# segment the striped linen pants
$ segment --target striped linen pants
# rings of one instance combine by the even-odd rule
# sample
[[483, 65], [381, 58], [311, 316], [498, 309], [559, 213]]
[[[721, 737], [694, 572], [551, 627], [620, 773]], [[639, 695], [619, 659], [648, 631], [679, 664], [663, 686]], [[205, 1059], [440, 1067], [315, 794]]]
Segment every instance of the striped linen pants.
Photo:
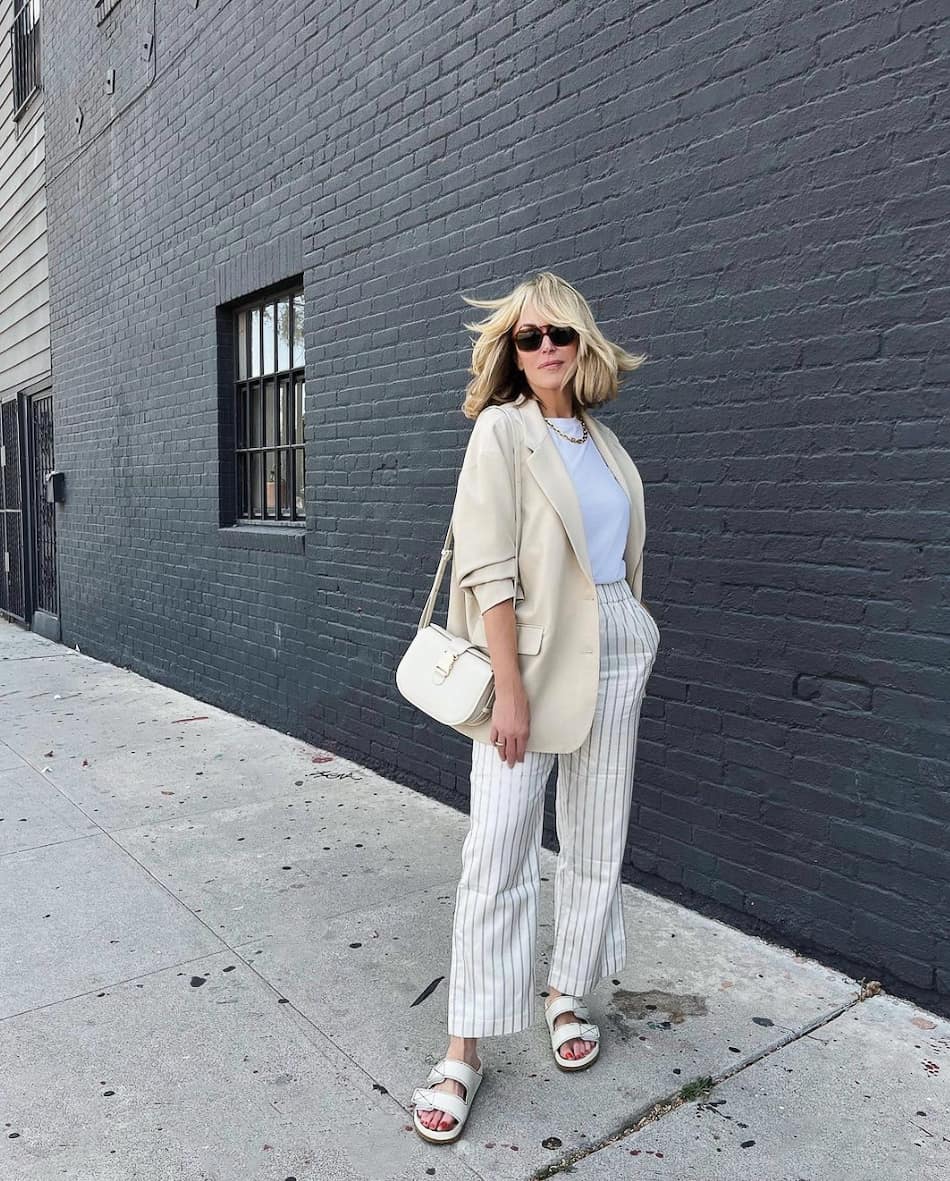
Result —
[[456, 894], [448, 991], [448, 1035], [478, 1037], [518, 1032], [533, 1023], [536, 1010], [535, 958], [540, 881], [540, 854], [546, 782], [557, 758], [556, 828], [560, 847], [554, 881], [555, 931], [548, 983], [560, 992], [583, 996], [601, 979], [616, 972], [624, 965], [626, 952], [620, 877], [631, 807], [635, 755], [641, 705], [659, 644], [660, 630], [624, 580], [597, 585], [600, 640], [600, 663], [598, 693], [591, 731], [582, 746], [567, 754], [530, 751], [510, 769], [493, 745], [472, 740], [470, 826], [462, 848], [462, 871]]

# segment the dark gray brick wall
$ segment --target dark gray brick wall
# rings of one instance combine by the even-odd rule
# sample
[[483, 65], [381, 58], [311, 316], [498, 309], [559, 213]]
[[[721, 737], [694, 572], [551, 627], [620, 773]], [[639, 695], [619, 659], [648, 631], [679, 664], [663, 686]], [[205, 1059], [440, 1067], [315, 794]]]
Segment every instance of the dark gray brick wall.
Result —
[[[579, 283], [610, 335], [652, 358], [603, 414], [638, 463], [647, 489], [646, 595], [662, 626], [662, 645], [644, 710], [629, 858], [632, 879], [940, 1008], [950, 996], [947, 531], [947, 131], [937, 103], [948, 82], [945, 4], [776, 2], [539, 4], [285, 3], [280, 13], [246, 0], [157, 5], [123, 0], [103, 24], [63, 2], [44, 5], [49, 233], [57, 454], [69, 485], [59, 522], [63, 639], [70, 645], [339, 751], [464, 807], [468, 745], [403, 704], [392, 678], [428, 590], [470, 424], [459, 413], [467, 362], [464, 293], [496, 293], [524, 274], [550, 267]], [[308, 529], [303, 542], [255, 548], [219, 529], [218, 305], [301, 273], [306, 293]], [[117, 68], [115, 96], [102, 86], [108, 67]]]

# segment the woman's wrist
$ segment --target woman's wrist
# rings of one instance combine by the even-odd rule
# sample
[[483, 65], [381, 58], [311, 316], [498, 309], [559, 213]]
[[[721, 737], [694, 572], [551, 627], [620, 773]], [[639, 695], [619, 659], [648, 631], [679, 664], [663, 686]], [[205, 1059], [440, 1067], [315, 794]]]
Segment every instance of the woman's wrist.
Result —
[[496, 700], [500, 697], [514, 697], [525, 694], [524, 685], [520, 672], [500, 675], [495, 674], [494, 681]]
[[523, 691], [516, 639], [516, 622], [513, 599], [509, 598], [498, 603], [483, 613], [489, 656], [493, 669], [496, 698], [500, 696], [507, 698]]

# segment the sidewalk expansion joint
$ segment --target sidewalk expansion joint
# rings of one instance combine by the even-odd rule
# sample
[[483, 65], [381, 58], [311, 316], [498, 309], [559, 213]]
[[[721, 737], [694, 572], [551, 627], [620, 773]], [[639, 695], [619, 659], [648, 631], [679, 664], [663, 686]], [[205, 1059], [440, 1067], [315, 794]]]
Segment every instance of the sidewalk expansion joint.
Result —
[[125, 985], [139, 982], [172, 970], [203, 962], [211, 956], [223, 956], [232, 949], [225, 947], [218, 951], [207, 952], [168, 964], [122, 979], [102, 982], [88, 989], [19, 1011], [0, 1015], [0, 1023], [88, 997], [94, 997], [110, 990], [119, 988]]
[[676, 1091], [659, 1100], [646, 1104], [620, 1126], [597, 1141], [567, 1153], [531, 1174], [528, 1181], [544, 1181], [563, 1172], [570, 1172], [579, 1161], [640, 1131], [648, 1125], [656, 1122], [688, 1103], [706, 1099], [714, 1087], [775, 1053], [791, 1043], [801, 1039], [833, 1021], [859, 1004], [884, 991], [879, 982], [862, 980], [856, 996], [760, 1049], [739, 1060], [729, 1067], [711, 1076], [700, 1076], [688, 1082]]

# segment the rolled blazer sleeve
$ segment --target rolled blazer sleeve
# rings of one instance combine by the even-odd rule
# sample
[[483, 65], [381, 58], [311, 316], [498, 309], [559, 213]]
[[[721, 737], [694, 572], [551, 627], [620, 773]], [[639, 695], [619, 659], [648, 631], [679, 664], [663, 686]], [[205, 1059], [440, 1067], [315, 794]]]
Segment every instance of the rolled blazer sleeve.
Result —
[[454, 563], [459, 587], [471, 589], [482, 613], [508, 598], [513, 599], [516, 564], [514, 481], [509, 428], [502, 411], [487, 406], [475, 420], [459, 475], [453, 511]]

